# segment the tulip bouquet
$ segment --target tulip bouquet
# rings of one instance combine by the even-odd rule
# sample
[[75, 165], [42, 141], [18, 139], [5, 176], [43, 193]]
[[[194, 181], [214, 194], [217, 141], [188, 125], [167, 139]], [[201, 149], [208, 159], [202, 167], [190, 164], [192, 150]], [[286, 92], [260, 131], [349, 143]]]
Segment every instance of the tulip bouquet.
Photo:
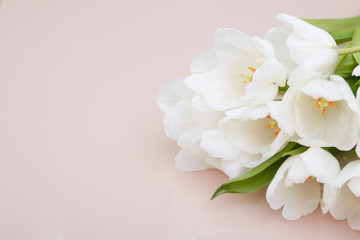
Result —
[[223, 193], [248, 193], [267, 186], [266, 198], [271, 208], [281, 209], [284, 219], [295, 220], [312, 212], [320, 205], [324, 214], [328, 212], [336, 219], [347, 219], [351, 228], [360, 230], [360, 89], [360, 16], [341, 19], [301, 19], [285, 14], [279, 14], [278, 18], [284, 25], [269, 30], [264, 38], [252, 37], [236, 29], [218, 29], [214, 35], [214, 48], [205, 51], [193, 60], [190, 67], [191, 75], [185, 78], [168, 83], [159, 93], [157, 99], [158, 105], [166, 114], [164, 121], [166, 134], [178, 143], [181, 148], [175, 159], [175, 166], [181, 171], [192, 171], [216, 167], [230, 178], [214, 192], [213, 198]]

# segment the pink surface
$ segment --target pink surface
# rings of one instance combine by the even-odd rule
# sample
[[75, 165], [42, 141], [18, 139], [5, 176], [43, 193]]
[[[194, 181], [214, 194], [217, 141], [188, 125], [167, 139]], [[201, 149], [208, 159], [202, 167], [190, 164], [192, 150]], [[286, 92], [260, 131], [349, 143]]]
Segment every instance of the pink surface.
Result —
[[264, 189], [249, 195], [223, 195], [210, 202], [213, 191], [227, 178], [216, 170], [190, 173], [182, 173], [175, 170], [173, 160], [178, 150], [177, 144], [165, 136], [162, 124], [163, 114], [154, 103], [158, 90], [170, 80], [187, 76], [190, 61], [203, 50], [212, 47], [212, 34], [218, 27], [235, 27], [248, 33], [263, 36], [268, 29], [279, 24], [275, 17], [277, 13], [283, 12], [302, 17], [344, 17], [360, 14], [359, 0], [331, 1], [327, 0], [275, 1], [211, 0], [185, 1], [75, 0], [52, 1], [46, 0], [6, 0], [2, 6], [0, 23], [0, 239], [9, 240], [155, 239], [159, 240], [274, 239], [359, 239], [360, 233], [350, 229], [345, 221], [337, 221], [319, 211], [294, 222], [283, 220], [281, 212], [270, 209], [264, 198]]

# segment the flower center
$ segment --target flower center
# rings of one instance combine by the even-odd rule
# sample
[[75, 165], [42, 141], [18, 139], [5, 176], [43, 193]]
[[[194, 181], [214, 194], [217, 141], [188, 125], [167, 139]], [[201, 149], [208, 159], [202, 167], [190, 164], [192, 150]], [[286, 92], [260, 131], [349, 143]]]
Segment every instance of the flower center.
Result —
[[269, 118], [270, 119], [269, 121], [269, 125], [264, 128], [276, 128], [275, 132], [273, 136], [274, 139], [277, 136], [281, 130], [278, 126], [278, 124], [276, 120], [272, 119], [270, 115], [269, 115], [265, 118]]
[[[244, 83], [248, 83], [252, 82], [253, 78], [253, 75], [243, 74], [240, 75], [243, 76], [246, 80], [245, 79]], [[256, 69], [250, 66], [248, 66], [248, 68], [251, 72], [255, 73]]]
[[[315, 178], [314, 176], [309, 176], [306, 180], [306, 182], [308, 182], [312, 180], [312, 179], [316, 179]], [[316, 185], [317, 188], [318, 186], [319, 188], [320, 184], [317, 180]]]
[[325, 112], [327, 107], [329, 106], [332, 111], [333, 109], [333, 101], [328, 101], [325, 99], [321, 97], [319, 99], [318, 97], [316, 104], [316, 108], [321, 110], [322, 114], [322, 118], [324, 118]]

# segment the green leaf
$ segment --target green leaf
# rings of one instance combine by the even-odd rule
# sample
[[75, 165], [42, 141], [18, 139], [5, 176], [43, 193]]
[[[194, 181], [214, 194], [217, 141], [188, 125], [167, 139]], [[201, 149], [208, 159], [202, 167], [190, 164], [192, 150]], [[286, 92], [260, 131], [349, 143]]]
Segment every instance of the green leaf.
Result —
[[[352, 78], [352, 72], [354, 68], [358, 65], [359, 65], [360, 59], [360, 53], [355, 53], [353, 54], [349, 54], [344, 56], [340, 56], [338, 65], [334, 73], [334, 74], [339, 75], [346, 79], [347, 81], [347, 78]], [[348, 48], [360, 46], [360, 28], [357, 28], [354, 33], [353, 41], [344, 48]], [[348, 84], [352, 86], [350, 83]]]
[[335, 19], [302, 19], [304, 20], [311, 24], [315, 26], [323, 29], [331, 34], [337, 43], [338, 44], [339, 44], [350, 41], [352, 39], [355, 29], [359, 27], [360, 25], [360, 16], [356, 16], [356, 17], [347, 18]]
[[[351, 44], [352, 47], [356, 46], [360, 46], [360, 24], [359, 27], [355, 30]], [[360, 64], [360, 52], [356, 53], [353, 54], [353, 55], [357, 63]]]
[[360, 86], [360, 78], [358, 77], [353, 77], [346, 79], [346, 80], [351, 87], [352, 93], [353, 91], [354, 96], [356, 96], [357, 91]]
[[335, 70], [334, 74], [337, 75], [341, 76], [346, 79], [347, 78], [351, 78], [352, 76], [352, 72], [353, 70], [358, 64], [355, 59], [352, 53], [348, 55], [346, 55], [342, 58], [340, 59], [339, 57], [339, 62], [337, 67]]
[[[360, 64], [360, 53], [352, 53], [354, 54], [342, 55], [344, 56], [339, 56], [339, 62], [334, 74], [342, 76], [347, 82], [351, 88], [355, 96], [356, 96], [357, 89], [360, 87], [360, 78], [358, 77], [352, 76], [353, 69], [358, 65]], [[343, 48], [350, 48], [360, 46], [360, 28], [357, 28], [354, 33], [353, 40], [345, 47]]]
[[285, 155], [289, 155], [288, 153], [298, 144], [290, 142], [285, 148], [263, 163], [250, 171], [239, 177], [231, 180], [223, 184], [216, 190], [211, 199], [212, 199], [222, 194], [227, 193], [249, 193], [258, 189], [268, 184], [273, 178], [276, 172], [281, 165], [287, 157], [282, 157]]
[[343, 31], [345, 32], [340, 32], [332, 33], [331, 36], [333, 37], [337, 44], [340, 44], [345, 43], [351, 41], [354, 33], [354, 31]]
[[[343, 57], [344, 59], [346, 55], [339, 55], [338, 60], [338, 66], [339, 64], [343, 59]], [[342, 48], [345, 49], [350, 48], [351, 47], [350, 43], [348, 43]]]
[[352, 76], [352, 72], [353, 70], [358, 64], [355, 59], [352, 53], [344, 57], [340, 60], [338, 65], [334, 73], [336, 75], [342, 76], [346, 81], [349, 85], [353, 92], [354, 96], [356, 96], [357, 90], [360, 86], [360, 78], [358, 77]]

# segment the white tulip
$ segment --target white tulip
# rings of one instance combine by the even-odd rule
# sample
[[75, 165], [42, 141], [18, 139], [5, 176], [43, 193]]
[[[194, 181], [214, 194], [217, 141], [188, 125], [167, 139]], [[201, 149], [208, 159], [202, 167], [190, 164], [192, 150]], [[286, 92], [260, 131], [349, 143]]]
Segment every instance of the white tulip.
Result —
[[250, 110], [237, 109], [226, 113], [229, 116], [221, 120], [218, 129], [204, 131], [201, 140], [201, 146], [210, 156], [230, 161], [237, 160], [241, 162], [246, 168], [252, 168], [257, 166], [272, 156], [284, 147], [288, 141], [290, 137], [287, 133], [283, 132], [275, 119], [271, 117], [271, 113], [266, 105]]
[[[206, 103], [217, 111], [224, 111], [249, 104], [262, 104], [272, 100], [277, 96], [278, 90], [278, 86], [284, 86], [287, 77], [286, 70], [275, 58], [273, 46], [268, 42], [258, 37], [251, 37], [235, 29], [220, 29], [215, 33], [214, 40], [216, 49], [202, 53], [207, 56], [211, 55], [213, 60], [211, 62], [214, 67], [216, 61], [217, 66], [200, 78], [206, 79], [206, 84], [203, 84], [200, 91]], [[189, 78], [185, 80], [188, 86], [195, 76]], [[195, 80], [201, 82], [198, 75]], [[198, 65], [196, 60], [196, 71]]]
[[266, 35], [265, 39], [269, 41], [274, 45], [276, 53], [276, 57], [292, 72], [287, 83], [292, 86], [293, 82], [292, 74], [297, 74], [297, 71], [311, 73], [309, 72], [316, 71], [322, 74], [322, 78], [328, 78], [334, 71], [337, 65], [338, 59], [337, 45], [331, 35], [324, 30], [316, 27], [296, 17], [285, 14], [280, 14], [276, 17], [285, 24], [280, 27], [272, 28]]
[[336, 179], [332, 182], [332, 187], [338, 190], [337, 194], [333, 194], [330, 196], [334, 199], [329, 200], [330, 202], [334, 202], [330, 210], [331, 215], [336, 219], [341, 220], [346, 218], [350, 227], [356, 230], [360, 230], [360, 160], [356, 160], [349, 163], [344, 167]]
[[272, 116], [276, 118], [284, 131], [290, 134], [296, 133], [299, 137], [295, 140], [301, 144], [307, 146], [330, 147], [335, 147], [341, 150], [349, 150], [354, 147], [358, 139], [359, 117], [359, 107], [355, 98], [349, 86], [343, 78], [333, 75], [330, 80], [318, 79], [319, 78], [308, 79], [306, 83], [299, 87], [290, 87], [284, 96], [283, 100], [269, 104], [270, 109], [273, 113]]
[[336, 158], [328, 152], [318, 147], [312, 147], [300, 154], [289, 157], [281, 166], [267, 189], [266, 198], [271, 208], [276, 210], [283, 207], [282, 213], [283, 217], [289, 220], [295, 220], [314, 211], [319, 205], [321, 197], [321, 184], [327, 185], [331, 183], [336, 177], [340, 171], [340, 167]]
[[[258, 37], [251, 37], [235, 29], [220, 29], [214, 35], [215, 48], [207, 50], [193, 60], [190, 70], [192, 74], [183, 80], [174, 81], [165, 86], [158, 96], [158, 103], [160, 107], [166, 114], [164, 119], [165, 129], [168, 136], [176, 141], [182, 149], [175, 159], [175, 164], [178, 169], [186, 171], [205, 169], [209, 167], [215, 167], [226, 173], [231, 178], [236, 177], [247, 171], [250, 163], [246, 166], [237, 158], [218, 158], [210, 154], [200, 146], [204, 132], [218, 129], [219, 122], [228, 112], [246, 109], [242, 112], [247, 112], [271, 101], [277, 96], [279, 86], [284, 86], [287, 75], [286, 70], [275, 58], [274, 49], [270, 43]], [[245, 153], [242, 155], [253, 158], [254, 154]]]

